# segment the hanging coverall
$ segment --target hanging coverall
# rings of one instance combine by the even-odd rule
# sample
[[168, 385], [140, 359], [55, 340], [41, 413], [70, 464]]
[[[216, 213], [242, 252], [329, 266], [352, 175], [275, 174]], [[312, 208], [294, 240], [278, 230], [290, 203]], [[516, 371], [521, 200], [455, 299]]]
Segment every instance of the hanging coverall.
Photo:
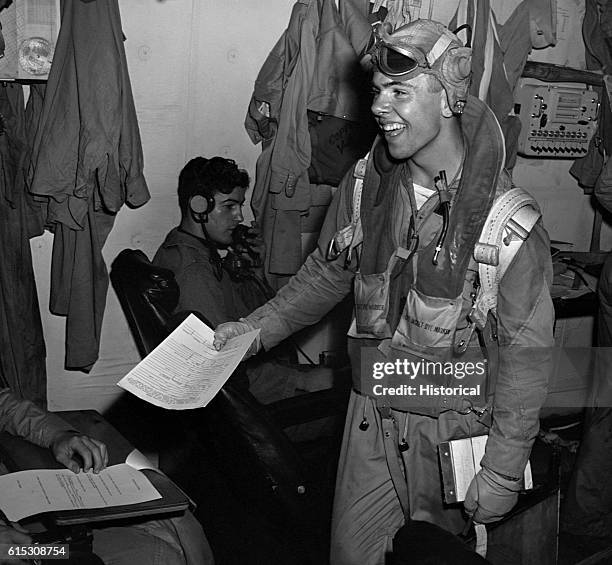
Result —
[[49, 197], [47, 224], [54, 226], [50, 308], [52, 313], [66, 316], [66, 368], [89, 370], [98, 357], [100, 336], [108, 286], [107, 272], [101, 251], [114, 223], [116, 214], [125, 202], [136, 208], [149, 200], [149, 194], [143, 174], [143, 155], [124, 49], [118, 0], [85, 2], [78, 0], [66, 0], [62, 5], [62, 23], [46, 90], [42, 113], [34, 142], [28, 178], [29, 190], [32, 194]]
[[25, 121], [23, 91], [20, 85], [11, 84], [0, 88], [0, 114], [2, 123], [0, 137], [0, 238], [2, 244], [0, 251], [0, 380], [1, 386], [7, 386], [20, 396], [33, 401], [42, 406], [46, 405], [46, 354], [29, 238], [31, 234], [29, 199], [25, 191], [22, 172], [23, 160], [28, 145], [24, 129]]

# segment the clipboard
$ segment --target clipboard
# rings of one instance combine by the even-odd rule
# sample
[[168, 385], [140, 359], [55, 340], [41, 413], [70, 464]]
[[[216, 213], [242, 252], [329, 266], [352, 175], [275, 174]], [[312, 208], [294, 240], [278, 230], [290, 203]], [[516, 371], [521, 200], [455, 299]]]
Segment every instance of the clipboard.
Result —
[[[488, 435], [480, 435], [472, 437], [454, 440], [440, 443], [438, 448], [443, 484], [444, 501], [448, 504], [463, 502], [471, 481], [480, 468], [480, 463], [484, 455]], [[530, 464], [528, 461], [524, 476], [524, 490], [533, 489], [533, 481]]]

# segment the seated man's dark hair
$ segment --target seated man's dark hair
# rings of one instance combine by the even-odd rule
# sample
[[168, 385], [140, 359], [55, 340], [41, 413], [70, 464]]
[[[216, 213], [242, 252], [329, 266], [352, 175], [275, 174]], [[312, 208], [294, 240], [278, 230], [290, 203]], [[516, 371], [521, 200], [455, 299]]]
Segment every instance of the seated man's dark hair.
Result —
[[234, 160], [216, 156], [209, 159], [202, 157], [193, 158], [184, 167], [179, 175], [178, 194], [179, 205], [182, 212], [186, 211], [191, 198], [196, 195], [201, 195], [207, 198], [212, 197], [218, 192], [226, 194], [231, 193], [236, 187], [247, 188], [249, 184], [249, 175], [244, 169], [239, 169]]

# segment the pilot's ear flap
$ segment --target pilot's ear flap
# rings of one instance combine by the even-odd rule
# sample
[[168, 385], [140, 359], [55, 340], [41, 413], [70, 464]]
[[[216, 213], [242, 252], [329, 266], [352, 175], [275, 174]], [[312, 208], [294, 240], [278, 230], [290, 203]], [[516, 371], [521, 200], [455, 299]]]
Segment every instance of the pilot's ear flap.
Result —
[[447, 87], [452, 111], [458, 114], [462, 113], [468, 94], [471, 77], [471, 70], [472, 50], [468, 47], [456, 47], [449, 50], [444, 59], [441, 66], [441, 73]]
[[444, 59], [441, 69], [444, 79], [453, 85], [459, 85], [469, 79], [471, 74], [472, 49], [468, 47], [457, 47], [449, 50]]

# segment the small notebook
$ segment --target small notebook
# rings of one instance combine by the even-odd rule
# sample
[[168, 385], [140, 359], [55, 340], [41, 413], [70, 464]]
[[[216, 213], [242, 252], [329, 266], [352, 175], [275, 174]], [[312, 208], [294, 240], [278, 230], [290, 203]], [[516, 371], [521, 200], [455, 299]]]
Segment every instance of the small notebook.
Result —
[[[444, 442], [439, 445], [439, 455], [443, 481], [445, 503], [455, 503], [464, 501], [469, 486], [474, 476], [480, 469], [480, 462], [484, 456], [486, 443], [488, 436], [483, 435]], [[533, 482], [530, 465], [528, 461], [524, 476], [524, 490], [533, 489]]]

